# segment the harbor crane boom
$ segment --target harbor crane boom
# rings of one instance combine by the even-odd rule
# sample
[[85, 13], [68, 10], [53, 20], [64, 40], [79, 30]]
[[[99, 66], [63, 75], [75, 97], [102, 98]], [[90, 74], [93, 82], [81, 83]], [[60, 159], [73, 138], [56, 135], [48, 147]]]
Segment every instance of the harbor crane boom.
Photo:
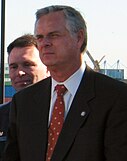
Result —
[[92, 62], [94, 66], [94, 70], [98, 72], [100, 71], [100, 67], [99, 63], [102, 61], [105, 56], [105, 55], [99, 60], [101, 61], [95, 60], [94, 59], [88, 50], [87, 49], [86, 53]]

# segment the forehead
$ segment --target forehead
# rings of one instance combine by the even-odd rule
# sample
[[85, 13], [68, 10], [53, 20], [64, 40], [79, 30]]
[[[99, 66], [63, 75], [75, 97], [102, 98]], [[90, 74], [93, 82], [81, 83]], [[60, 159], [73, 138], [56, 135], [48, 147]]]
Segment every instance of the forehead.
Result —
[[37, 22], [36, 21], [35, 28], [35, 34], [39, 33], [41, 31], [46, 32], [44, 31], [50, 30], [48, 31], [55, 29], [56, 31], [56, 29], [58, 30], [64, 28], [65, 28], [66, 23], [65, 18], [65, 17], [62, 11], [57, 11], [59, 12], [54, 12], [41, 16]]
[[18, 47], [13, 48], [9, 56], [9, 61], [23, 59], [27, 59], [25, 58], [32, 59], [33, 58], [34, 59], [38, 57], [39, 57], [39, 52], [36, 47], [32, 46], [29, 46], [27, 47], [18, 48]]

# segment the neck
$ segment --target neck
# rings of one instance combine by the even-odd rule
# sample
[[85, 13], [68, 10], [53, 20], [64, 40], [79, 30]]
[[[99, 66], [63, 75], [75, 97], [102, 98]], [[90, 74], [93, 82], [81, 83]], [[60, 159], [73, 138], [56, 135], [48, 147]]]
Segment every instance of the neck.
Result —
[[51, 77], [58, 82], [64, 82], [65, 81], [72, 75], [80, 68], [81, 64], [76, 67], [71, 69], [67, 67], [65, 69], [65, 66], [63, 70], [58, 69], [60, 68], [48, 69], [50, 72]]

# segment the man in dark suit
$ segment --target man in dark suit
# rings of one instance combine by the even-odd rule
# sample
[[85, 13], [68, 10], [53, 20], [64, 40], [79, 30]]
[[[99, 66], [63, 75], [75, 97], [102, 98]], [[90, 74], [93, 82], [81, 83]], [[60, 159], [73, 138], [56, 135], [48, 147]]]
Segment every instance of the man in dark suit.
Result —
[[[47, 77], [47, 69], [40, 59], [39, 54], [37, 47], [37, 43], [35, 38], [31, 35], [29, 33], [18, 38], [11, 43], [9, 45], [7, 49], [8, 53], [9, 73], [11, 79], [12, 85], [16, 90], [17, 91], [18, 91], [26, 87], [31, 84], [35, 83]], [[6, 136], [8, 127], [9, 117], [10, 106], [11, 102], [6, 102], [8, 103], [2, 104], [0, 106], [0, 161], [1, 159], [1, 155], [2, 155], [6, 140]]]
[[[87, 43], [87, 31], [85, 22], [80, 13], [72, 7], [66, 6], [61, 6], [51, 6], [38, 10], [36, 14], [35, 33], [42, 62], [46, 65], [52, 76], [30, 87], [21, 91], [14, 95], [11, 107], [9, 128], [7, 144], [3, 161], [73, 161], [127, 161], [127, 101], [126, 97], [127, 91], [127, 85], [123, 83], [103, 75], [94, 71], [84, 64], [83, 53], [86, 49]], [[47, 150], [50, 145], [48, 133], [52, 125], [50, 123], [54, 114], [54, 103], [57, 97], [57, 93], [55, 90], [55, 86], [59, 84], [66, 87], [66, 92], [63, 97], [64, 97], [65, 110], [64, 115], [64, 123], [61, 132], [57, 134], [58, 138], [54, 150], [51, 146], [52, 156], [47, 158], [48, 151]], [[53, 136], [56, 130], [54, 127], [52, 134]], [[58, 118], [54, 116], [54, 120], [57, 120]], [[55, 110], [59, 109], [55, 106]], [[62, 122], [58, 122], [59, 125]]]
[[3, 151], [5, 145], [7, 132], [9, 119], [10, 104], [10, 102], [6, 102], [8, 103], [1, 104], [0, 107], [0, 161], [1, 161], [1, 159]]

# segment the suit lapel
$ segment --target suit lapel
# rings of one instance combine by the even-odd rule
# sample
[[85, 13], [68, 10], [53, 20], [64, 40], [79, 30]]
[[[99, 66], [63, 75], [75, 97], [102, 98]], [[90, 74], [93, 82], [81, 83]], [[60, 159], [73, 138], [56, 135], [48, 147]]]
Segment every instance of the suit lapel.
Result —
[[62, 161], [64, 157], [67, 153], [71, 147], [78, 132], [81, 127], [85, 122], [86, 121], [88, 116], [89, 116], [90, 110], [88, 106], [88, 101], [90, 101], [94, 96], [94, 72], [92, 71], [87, 67], [84, 75], [80, 85], [77, 92], [76, 93], [74, 100], [72, 103], [70, 110], [64, 123], [63, 128], [60, 135], [56, 146], [52, 157], [52, 161], [56, 161], [57, 160]]

